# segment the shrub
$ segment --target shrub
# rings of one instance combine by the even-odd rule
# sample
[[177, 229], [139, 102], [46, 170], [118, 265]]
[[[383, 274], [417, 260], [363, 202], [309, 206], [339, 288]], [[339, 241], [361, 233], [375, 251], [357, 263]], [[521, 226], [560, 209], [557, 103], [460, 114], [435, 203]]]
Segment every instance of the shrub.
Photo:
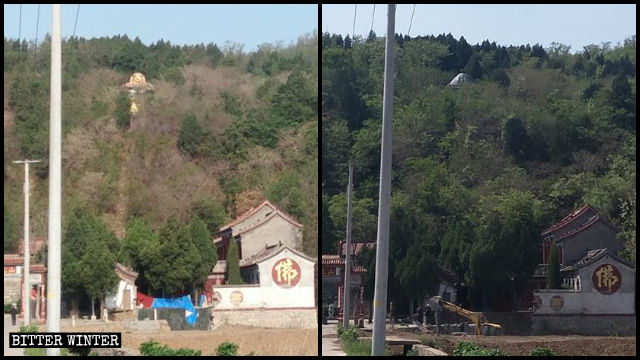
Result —
[[115, 100], [116, 105], [115, 108], [114, 115], [116, 119], [116, 123], [119, 128], [125, 129], [129, 128], [130, 122], [129, 112], [131, 105], [131, 101], [126, 91], [121, 91]]
[[557, 355], [552, 349], [544, 347], [536, 347], [531, 350], [531, 351], [529, 355], [532, 356], [557, 356]]
[[353, 340], [355, 341], [345, 341], [342, 343], [342, 347], [345, 352], [348, 356], [371, 356], [371, 340], [363, 341]]
[[[24, 351], [24, 356], [46, 356], [46, 349], [44, 348], [25, 348]], [[60, 351], [60, 355], [63, 356], [70, 356], [71, 354], [69, 350], [65, 348], [61, 348]]]
[[337, 334], [340, 339], [345, 342], [352, 341], [356, 341], [358, 338], [358, 331], [356, 327], [355, 326], [351, 327], [344, 328], [340, 322], [338, 325]]
[[[371, 354], [372, 343], [371, 340], [352, 340], [354, 341], [348, 340], [350, 341], [342, 341], [342, 347], [343, 351], [349, 356], [370, 356]], [[392, 354], [390, 347], [387, 346], [385, 350], [385, 356], [391, 356]]]
[[191, 114], [184, 118], [181, 123], [177, 145], [180, 151], [188, 155], [193, 156], [197, 155], [198, 147], [204, 142], [206, 134], [198, 122], [196, 116]]
[[23, 333], [37, 333], [39, 329], [39, 326], [36, 324], [31, 324], [29, 325], [20, 327], [20, 332]]
[[164, 68], [161, 70], [161, 74], [164, 79], [165, 80], [173, 83], [180, 86], [184, 85], [185, 81], [185, 79], [181, 69], [177, 67], [167, 67], [169, 68]]
[[453, 352], [455, 356], [505, 356], [507, 355], [498, 349], [487, 349], [480, 346], [474, 343], [468, 342], [460, 342]]
[[[10, 315], [11, 311], [12, 303], [7, 303], [9, 304], [4, 304], [4, 313], [9, 313]], [[17, 305], [16, 307], [17, 307], [18, 314], [19, 314], [21, 307], [21, 301], [16, 301]]]
[[219, 356], [238, 356], [237, 352], [238, 346], [237, 344], [231, 342], [225, 341], [218, 346], [216, 350], [216, 355]]
[[201, 350], [196, 350], [184, 348], [176, 349], [170, 349], [167, 345], [162, 345], [154, 341], [148, 341], [141, 344], [139, 348], [141, 355], [152, 356], [201, 356]]

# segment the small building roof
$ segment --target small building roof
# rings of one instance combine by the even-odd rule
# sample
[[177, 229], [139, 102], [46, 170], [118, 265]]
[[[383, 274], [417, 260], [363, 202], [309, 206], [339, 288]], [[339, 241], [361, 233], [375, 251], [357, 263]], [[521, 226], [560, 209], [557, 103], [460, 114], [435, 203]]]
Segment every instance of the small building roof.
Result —
[[575, 235], [580, 232], [590, 227], [601, 219], [599, 215], [592, 216], [594, 217], [589, 218], [587, 222], [581, 225], [576, 228], [570, 230], [558, 236], [557, 240], [561, 240]]
[[[335, 265], [344, 266], [345, 262], [344, 258], [339, 255], [322, 255], [322, 265]], [[366, 267], [358, 265], [354, 265], [356, 266], [352, 266], [352, 272], [355, 273], [367, 273]]]
[[275, 246], [267, 247], [251, 257], [244, 259], [240, 261], [240, 266], [245, 267], [264, 262], [265, 261], [275, 256], [286, 249], [292, 252], [302, 258], [314, 263], [316, 262], [316, 259], [310, 257], [303, 253], [284, 245]]
[[[20, 254], [4, 254], [4, 266], [24, 266], [24, 257]], [[42, 264], [30, 264], [30, 272], [36, 273], [37, 272], [46, 272], [46, 267]]]
[[600, 259], [606, 255], [608, 255], [617, 261], [627, 266], [632, 267], [630, 264], [616, 256], [613, 252], [606, 248], [601, 248], [588, 251], [587, 254], [572, 264], [561, 269], [560, 272], [567, 272], [577, 270], [584, 267], [589, 265]]
[[471, 84], [473, 81], [473, 79], [469, 74], [465, 73], [460, 73], [454, 77], [449, 83], [446, 87], [459, 87], [463, 85]]
[[545, 235], [558, 229], [572, 222], [583, 214], [587, 211], [590, 210], [595, 213], [595, 210], [588, 205], [585, 205], [561, 219], [560, 221], [544, 230], [540, 235]]
[[256, 264], [271, 254], [275, 251], [279, 249], [280, 245], [273, 245], [271, 246], [267, 246], [263, 249], [250, 257], [240, 260], [239, 263], [241, 267], [244, 267]]
[[135, 282], [139, 274], [132, 269], [122, 264], [118, 263], [116, 263], [116, 268], [115, 266], [116, 273], [117, 275], [125, 280], [128, 280], [132, 282]]
[[265, 206], [267, 206], [274, 210], [274, 213], [265, 218], [265, 219], [249, 229], [243, 231], [245, 232], [255, 227], [260, 225], [266, 221], [270, 219], [277, 214], [297, 227], [303, 228], [303, 225], [297, 222], [289, 215], [285, 213], [272, 204], [268, 200], [264, 200], [261, 204], [257, 206], [252, 208], [246, 212], [237, 217], [232, 221], [220, 227], [220, 231], [223, 231], [239, 223], [248, 218]]
[[330, 255], [322, 255], [321, 259], [322, 265], [343, 265], [345, 264], [345, 260], [340, 255], [336, 255], [332, 254]]

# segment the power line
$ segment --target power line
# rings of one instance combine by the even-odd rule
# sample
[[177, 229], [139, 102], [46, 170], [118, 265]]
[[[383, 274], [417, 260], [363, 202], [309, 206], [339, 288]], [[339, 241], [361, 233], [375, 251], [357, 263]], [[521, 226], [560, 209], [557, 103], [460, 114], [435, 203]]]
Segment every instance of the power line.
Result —
[[20, 4], [19, 7], [19, 34], [18, 38], [19, 52], [18, 63], [20, 63], [21, 55], [21, 48], [22, 50], [21, 41], [21, 28], [22, 10], [22, 4]]
[[37, 16], [36, 29], [35, 43], [34, 56], [34, 71], [37, 71], [37, 56], [38, 36], [39, 22], [40, 8], [40, 4], [38, 4]]
[[374, 4], [373, 11], [372, 19], [371, 23], [371, 27], [370, 32], [372, 31], [373, 27], [375, 14], [376, 4]]
[[414, 16], [416, 5], [415, 3], [413, 9], [410, 23], [409, 28], [407, 35], [410, 35], [411, 25], [412, 27], [412, 21]]
[[357, 8], [357, 4], [355, 4], [354, 19], [353, 23], [352, 38], [355, 36], [355, 26], [356, 22]]
[[80, 4], [77, 5], [76, 17], [74, 26], [73, 37], [75, 37], [77, 24], [78, 20], [78, 19]]

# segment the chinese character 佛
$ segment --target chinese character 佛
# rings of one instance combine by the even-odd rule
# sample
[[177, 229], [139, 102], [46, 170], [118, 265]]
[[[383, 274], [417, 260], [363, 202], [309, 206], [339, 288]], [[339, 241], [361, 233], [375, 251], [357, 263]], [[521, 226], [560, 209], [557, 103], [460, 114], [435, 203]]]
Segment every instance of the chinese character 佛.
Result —
[[598, 288], [607, 287], [610, 292], [611, 290], [612, 286], [618, 282], [619, 278], [613, 273], [613, 269], [611, 265], [606, 265], [596, 272], [596, 275], [598, 279]]
[[298, 271], [293, 268], [292, 261], [291, 259], [287, 259], [282, 261], [274, 267], [277, 272], [278, 283], [285, 281], [287, 282], [288, 286], [291, 286], [291, 281], [298, 275]]

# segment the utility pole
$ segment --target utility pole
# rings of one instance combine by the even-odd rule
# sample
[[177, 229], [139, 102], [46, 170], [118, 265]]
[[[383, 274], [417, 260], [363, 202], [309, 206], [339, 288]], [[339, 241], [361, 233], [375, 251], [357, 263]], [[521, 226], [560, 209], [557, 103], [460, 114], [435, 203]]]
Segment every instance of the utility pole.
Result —
[[344, 286], [344, 298], [343, 305], [344, 303], [343, 318], [343, 325], [346, 329], [349, 325], [350, 303], [350, 293], [351, 251], [351, 209], [352, 187], [352, 163], [349, 161], [349, 176], [347, 194], [347, 218], [346, 241], [344, 279], [345, 279]]
[[386, 308], [387, 298], [389, 241], [391, 177], [393, 97], [394, 89], [394, 60], [395, 12], [395, 4], [388, 4], [388, 14], [386, 44], [383, 103], [383, 121], [381, 147], [381, 164], [379, 192], [379, 205], [377, 235], [377, 243], [374, 300], [373, 306], [374, 310], [374, 323], [372, 339], [372, 355], [380, 356], [385, 354]]
[[[48, 264], [47, 269], [48, 273], [47, 286], [47, 321], [46, 328], [47, 332], [60, 332], [61, 288], [61, 4], [52, 4], [51, 58], [50, 137], [49, 186], [48, 237]], [[60, 348], [47, 348], [46, 353], [50, 356], [60, 356]]]
[[23, 279], [24, 277], [22, 306], [24, 319], [23, 320], [23, 325], [29, 325], [30, 321], [30, 297], [31, 293], [30, 278], [30, 258], [29, 237], [30, 233], [29, 222], [29, 201], [30, 189], [29, 166], [30, 163], [37, 163], [42, 160], [30, 160], [26, 159], [19, 161], [13, 161], [13, 163], [25, 165], [25, 180], [23, 190], [25, 198], [24, 201], [24, 231], [23, 240], [24, 264]]

